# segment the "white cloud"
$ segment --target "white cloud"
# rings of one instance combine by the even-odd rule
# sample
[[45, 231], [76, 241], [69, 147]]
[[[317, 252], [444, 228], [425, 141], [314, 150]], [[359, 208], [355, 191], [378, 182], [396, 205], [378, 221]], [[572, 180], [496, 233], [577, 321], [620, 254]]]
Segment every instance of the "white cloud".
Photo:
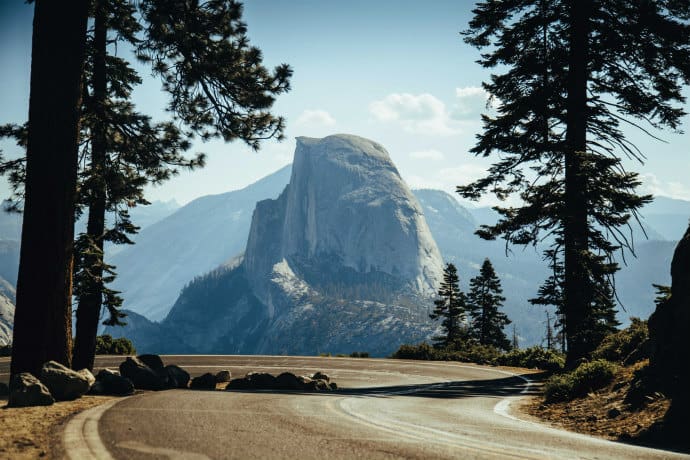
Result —
[[677, 199], [690, 200], [690, 188], [686, 185], [682, 183], [674, 181], [669, 181], [665, 182], [660, 180], [655, 174], [650, 173], [639, 174], [642, 181], [641, 189], [642, 193], [647, 193], [656, 196], [664, 196]]
[[461, 99], [470, 98], [480, 98], [485, 100], [488, 99], [488, 94], [483, 88], [470, 86], [468, 87], [456, 88], [456, 96]]
[[301, 115], [297, 119], [295, 123], [296, 125], [308, 127], [326, 127], [335, 125], [336, 121], [331, 114], [324, 110], [315, 109], [315, 110], [308, 109], [303, 111]]
[[416, 159], [426, 160], [439, 161], [445, 159], [445, 155], [441, 152], [436, 150], [431, 149], [429, 150], [414, 151], [409, 154], [409, 158]]
[[418, 134], [441, 135], [452, 135], [460, 133], [463, 127], [457, 120], [453, 120], [444, 102], [432, 95], [427, 93], [418, 94], [400, 93], [393, 93], [380, 100], [372, 102], [369, 106], [369, 111], [378, 121], [399, 123], [406, 131]]
[[495, 109], [499, 107], [501, 103], [499, 99], [491, 97], [489, 93], [481, 87], [471, 86], [466, 87], [456, 88], [456, 95], [457, 99], [452, 109], [452, 114], [454, 118], [461, 119], [476, 117], [487, 109]]

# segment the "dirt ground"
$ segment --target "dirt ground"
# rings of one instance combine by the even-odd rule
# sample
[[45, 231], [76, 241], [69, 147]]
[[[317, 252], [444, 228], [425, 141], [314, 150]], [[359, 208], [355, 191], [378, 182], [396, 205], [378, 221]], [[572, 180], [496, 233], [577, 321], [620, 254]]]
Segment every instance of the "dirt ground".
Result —
[[54, 458], [55, 447], [59, 445], [62, 431], [69, 418], [79, 412], [101, 404], [114, 398], [109, 396], [85, 396], [74, 401], [57, 402], [50, 406], [19, 408], [7, 408], [7, 397], [0, 398], [0, 459], [21, 459]]
[[515, 409], [552, 425], [573, 431], [619, 441], [635, 443], [653, 425], [663, 419], [670, 406], [670, 400], [660, 393], [649, 396], [643, 404], [638, 407], [634, 407], [624, 402], [632, 380], [634, 372], [647, 363], [640, 363], [634, 366], [621, 368], [610, 385], [600, 390], [569, 402], [543, 404], [543, 396], [533, 396], [522, 401]]

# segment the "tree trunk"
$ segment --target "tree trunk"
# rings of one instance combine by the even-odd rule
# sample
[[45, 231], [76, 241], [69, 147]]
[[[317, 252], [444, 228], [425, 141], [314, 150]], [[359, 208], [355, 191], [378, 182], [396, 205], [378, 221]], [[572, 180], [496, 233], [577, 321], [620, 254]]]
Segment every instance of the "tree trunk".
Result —
[[34, 12], [25, 195], [22, 236], [17, 288], [11, 374], [29, 372], [38, 375], [43, 364], [50, 359], [69, 365], [71, 356], [72, 251], [74, 235], [74, 206], [77, 172], [77, 143], [81, 93], [80, 88], [84, 59], [88, 5], [88, 0], [61, 2], [50, 0], [36, 0]]
[[588, 250], [588, 220], [586, 180], [583, 173], [583, 163], [586, 150], [587, 116], [588, 49], [589, 19], [591, 0], [571, 0], [569, 7], [570, 18], [569, 35], [569, 67], [567, 79], [567, 109], [566, 122], [567, 126], [565, 160], [565, 197], [563, 223], [564, 247], [564, 287], [566, 328], [568, 344], [567, 361], [570, 365], [586, 355], [589, 350], [585, 335], [582, 330], [589, 304], [589, 285], [585, 257]]
[[92, 281], [88, 285], [88, 291], [80, 296], [76, 314], [76, 332], [73, 365], [74, 369], [93, 369], [95, 354], [97, 332], [102, 303], [103, 281], [103, 236], [105, 228], [106, 198], [105, 173], [106, 165], [106, 135], [105, 106], [107, 97], [106, 66], [105, 61], [107, 41], [107, 19], [103, 0], [96, 0], [94, 31], [93, 92], [95, 116], [95, 125], [92, 133], [90, 198], [87, 228], [87, 234], [99, 250], [85, 258], [85, 265], [91, 271]]

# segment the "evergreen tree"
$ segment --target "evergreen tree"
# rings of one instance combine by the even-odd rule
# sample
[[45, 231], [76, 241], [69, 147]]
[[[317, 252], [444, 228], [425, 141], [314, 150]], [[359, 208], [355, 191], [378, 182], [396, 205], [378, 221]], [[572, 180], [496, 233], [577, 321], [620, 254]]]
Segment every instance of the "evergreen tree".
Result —
[[598, 345], [588, 329], [612, 314], [601, 310], [614, 307], [613, 277], [619, 266], [613, 261], [618, 251], [634, 249], [626, 230], [637, 217], [637, 211], [652, 198], [637, 194], [638, 176], [624, 169], [620, 156], [641, 160], [645, 157], [621, 132], [621, 122], [645, 129], [640, 122], [659, 128], [677, 129], [684, 113], [680, 105], [685, 101], [680, 89], [690, 79], [690, 30], [687, 22], [690, 12], [687, 2], [662, 1], [622, 2], [610, 0], [529, 0], [517, 2], [480, 2], [465, 37], [468, 43], [488, 50], [479, 61], [484, 67], [504, 69], [483, 86], [500, 103], [496, 116], [483, 116], [484, 130], [472, 152], [485, 157], [499, 151], [501, 159], [492, 165], [486, 177], [457, 189], [463, 196], [475, 199], [488, 191], [501, 199], [517, 194], [523, 203], [517, 207], [496, 207], [502, 218], [493, 226], [485, 226], [477, 233], [488, 239], [503, 237], [511, 244], [536, 244], [545, 240], [553, 242], [552, 249], [563, 264], [562, 305], [568, 344], [568, 363], [574, 362]]
[[[89, 36], [80, 140], [82, 161], [77, 198], [77, 216], [88, 211], [87, 231], [77, 237], [74, 271], [75, 296], [78, 302], [74, 358], [76, 367], [92, 369], [97, 329], [102, 307], [106, 307], [110, 316], [104, 323], [111, 325], [122, 324], [123, 314], [118, 310], [124, 299], [106, 285], [115, 279], [115, 268], [104, 261], [103, 243], [131, 244], [130, 236], [138, 230], [129, 217], [128, 208], [148, 204], [144, 197], [144, 187], [150, 183], [161, 183], [177, 173], [178, 168], [194, 168], [204, 165], [203, 153], [187, 159], [184, 155], [196, 134], [204, 140], [220, 136], [226, 141], [240, 139], [256, 150], [263, 139], [283, 137], [284, 120], [269, 113], [276, 95], [288, 91], [291, 69], [283, 64], [270, 73], [263, 65], [260, 50], [249, 45], [244, 24], [241, 20], [242, 4], [232, 1], [197, 2], [193, 1], [154, 1], [138, 4], [141, 16], [145, 18], [144, 29], [138, 24], [136, 6], [125, 0], [96, 0], [92, 8], [93, 26]], [[108, 52], [126, 45], [134, 47], [141, 61], [152, 64], [154, 74], [162, 77], [165, 91], [170, 95], [169, 109], [174, 122], [153, 124], [150, 118], [137, 112], [130, 101], [132, 89], [142, 81], [126, 60]], [[11, 208], [18, 210], [23, 199], [24, 163], [21, 159], [0, 163], [0, 170], [7, 175], [15, 190]], [[23, 126], [9, 125], [0, 128], [0, 135], [13, 136], [21, 147], [25, 136]], [[113, 217], [110, 229], [106, 227], [107, 216]]]
[[466, 338], [464, 323], [466, 318], [465, 311], [465, 296], [459, 287], [459, 279], [456, 267], [450, 262], [444, 270], [443, 280], [438, 292], [438, 299], [434, 301], [435, 307], [429, 318], [436, 320], [442, 317], [442, 326], [444, 334], [435, 338], [435, 346], [440, 347], [454, 346], [460, 341]]
[[25, 178], [26, 186], [11, 365], [11, 375], [28, 372], [38, 375], [43, 364], [50, 359], [68, 365], [71, 361], [71, 344], [72, 246], [74, 235], [74, 206], [77, 170], [77, 138], [79, 127], [80, 86], [83, 68], [88, 6], [88, 1], [55, 2], [48, 0], [36, 0], [34, 8], [29, 113]]
[[485, 259], [481, 268], [479, 275], [471, 279], [469, 291], [466, 298], [466, 307], [470, 317], [470, 335], [481, 344], [495, 347], [506, 350], [511, 349], [511, 344], [504, 331], [505, 326], [511, 323], [506, 314], [498, 310], [502, 307], [505, 298], [502, 294], [501, 284], [489, 259]]

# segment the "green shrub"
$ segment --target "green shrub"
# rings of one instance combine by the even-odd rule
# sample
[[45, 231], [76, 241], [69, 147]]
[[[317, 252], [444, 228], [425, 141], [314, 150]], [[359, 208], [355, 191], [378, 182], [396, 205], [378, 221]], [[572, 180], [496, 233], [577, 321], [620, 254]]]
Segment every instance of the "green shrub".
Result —
[[585, 395], [590, 392], [604, 387], [611, 382], [617, 369], [617, 365], [602, 359], [586, 362], [577, 367], [574, 371], [553, 375], [546, 381], [544, 390], [545, 402], [550, 403], [562, 401], [568, 401]]
[[566, 374], [557, 374], [550, 377], [546, 382], [544, 388], [544, 399], [546, 403], [551, 403], [570, 400], [573, 396], [574, 379], [570, 373]]
[[391, 357], [398, 359], [434, 360], [438, 359], [437, 350], [427, 343], [423, 342], [417, 345], [402, 344], [399, 348]]
[[497, 357], [495, 364], [507, 366], [530, 368], [536, 368], [553, 372], [563, 369], [565, 363], [565, 359], [563, 355], [553, 350], [543, 348], [536, 346], [524, 349], [515, 349], [507, 353]]
[[647, 321], [632, 317], [630, 326], [607, 336], [592, 354], [592, 359], [603, 359], [614, 362], [622, 363], [634, 353], [637, 355], [631, 362], [639, 361], [645, 358], [644, 353], [636, 353], [647, 340], [649, 336], [648, 332]]
[[136, 354], [135, 348], [130, 340], [126, 338], [120, 338], [114, 339], [109, 335], [105, 334], [96, 338], [96, 354], [105, 355], [132, 355]]

